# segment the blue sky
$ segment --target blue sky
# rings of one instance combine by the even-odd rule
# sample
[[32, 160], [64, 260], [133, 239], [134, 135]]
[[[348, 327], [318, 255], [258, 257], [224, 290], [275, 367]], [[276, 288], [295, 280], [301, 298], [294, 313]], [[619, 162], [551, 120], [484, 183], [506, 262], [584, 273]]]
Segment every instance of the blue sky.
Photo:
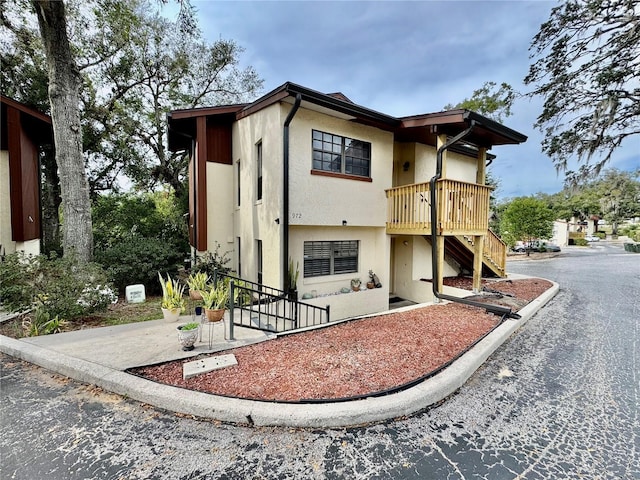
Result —
[[[469, 96], [486, 81], [506, 82], [519, 92], [528, 91], [523, 82], [530, 62], [528, 48], [541, 23], [547, 20], [555, 1], [459, 1], [365, 2], [353, 1], [331, 2], [326, 1], [228, 2], [191, 0], [198, 12], [199, 24], [208, 40], [232, 39], [245, 49], [240, 61], [244, 65], [252, 65], [264, 80], [264, 94], [288, 80], [325, 93], [340, 91], [356, 103], [390, 115], [403, 116], [440, 111], [447, 104], [454, 104]], [[563, 175], [557, 175], [551, 160], [542, 154], [540, 144], [543, 135], [532, 127], [543, 103], [538, 99], [521, 98], [514, 104], [513, 115], [503, 123], [529, 137], [527, 143], [517, 146], [496, 147], [491, 152], [498, 156], [491, 168], [493, 175], [502, 183], [497, 195], [503, 198], [534, 194], [538, 192], [554, 193], [562, 189]], [[640, 138], [635, 137], [616, 152], [610, 166], [628, 170], [640, 167]]]

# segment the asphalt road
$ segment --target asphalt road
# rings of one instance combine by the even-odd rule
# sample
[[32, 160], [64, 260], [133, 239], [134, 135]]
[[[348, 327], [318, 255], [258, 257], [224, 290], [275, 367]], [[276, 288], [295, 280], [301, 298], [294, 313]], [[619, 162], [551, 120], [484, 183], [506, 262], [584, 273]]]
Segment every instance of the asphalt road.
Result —
[[494, 354], [458, 392], [439, 406], [409, 418], [360, 428], [323, 431], [311, 430], [239, 427], [177, 416], [73, 382], [3, 355], [2, 362], [0, 413], [0, 479], [322, 479], [326, 478], [373, 479], [640, 479], [640, 256], [603, 242], [589, 249], [567, 249], [554, 259], [510, 261], [509, 271], [546, 277], [562, 284], [557, 296]]

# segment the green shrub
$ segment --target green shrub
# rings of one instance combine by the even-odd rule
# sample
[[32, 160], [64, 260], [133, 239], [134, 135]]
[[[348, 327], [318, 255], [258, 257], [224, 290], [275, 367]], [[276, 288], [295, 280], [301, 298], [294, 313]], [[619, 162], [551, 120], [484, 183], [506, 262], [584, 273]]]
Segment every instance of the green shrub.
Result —
[[143, 238], [157, 238], [172, 244], [186, 253], [189, 249], [187, 224], [183, 216], [183, 212], [177, 200], [172, 194], [165, 192], [157, 192], [150, 194], [111, 194], [98, 197], [94, 202], [92, 209], [92, 216], [95, 250], [98, 251], [116, 246], [121, 242], [134, 237]]
[[195, 265], [191, 268], [191, 273], [203, 272], [207, 274], [212, 281], [214, 279], [216, 274], [220, 273], [227, 274], [231, 273], [232, 269], [226, 265], [232, 260], [229, 256], [231, 252], [227, 251], [222, 254], [220, 252], [221, 245], [217, 243], [214, 252], [208, 252], [205, 254], [197, 257]]
[[136, 284], [144, 284], [146, 292], [152, 294], [160, 294], [161, 290], [158, 280], [158, 271], [165, 272], [173, 277], [177, 275], [178, 269], [184, 266], [186, 254], [174, 245], [159, 238], [147, 238], [134, 236], [126, 239], [116, 245], [95, 253], [95, 258], [97, 262], [104, 266], [113, 284], [122, 295], [127, 285]]
[[16, 312], [26, 310], [30, 308], [33, 301], [33, 285], [35, 282], [38, 261], [38, 257], [21, 253], [16, 253], [12, 254], [4, 255], [0, 261], [0, 303], [9, 311]]
[[640, 224], [634, 224], [632, 225], [628, 225], [621, 229], [621, 234], [627, 236], [632, 240], [636, 242], [640, 242]]
[[176, 276], [179, 268], [184, 267], [184, 262], [189, 253], [188, 232], [182, 209], [174, 195], [167, 192], [157, 192], [148, 194], [113, 194], [102, 196], [95, 200], [92, 211], [94, 228], [95, 260], [105, 268], [118, 291], [122, 294], [128, 284], [144, 284], [147, 292], [151, 294], [160, 294], [160, 287], [157, 281], [158, 272], [165, 272], [172, 276]]
[[0, 265], [0, 300], [5, 308], [11, 311], [22, 311], [34, 308], [41, 313], [42, 318], [47, 315], [54, 320], [59, 316], [59, 321], [73, 319], [105, 308], [115, 297], [107, 280], [106, 274], [98, 264], [81, 264], [73, 257], [58, 258], [55, 253], [50, 256], [26, 256], [21, 253], [6, 255]]
[[586, 239], [582, 238], [577, 238], [575, 239], [574, 240], [574, 245], [579, 246], [588, 246], [589, 244], [589, 243]]
[[605, 240], [606, 238], [606, 233], [604, 232], [595, 232], [594, 235], [598, 237], [601, 240]]
[[58, 315], [52, 318], [51, 317], [50, 313], [40, 306], [30, 315], [26, 315], [22, 323], [23, 329], [25, 330], [26, 336], [33, 336], [46, 335], [55, 333], [59, 333], [63, 330], [67, 323], [65, 320], [61, 320]]

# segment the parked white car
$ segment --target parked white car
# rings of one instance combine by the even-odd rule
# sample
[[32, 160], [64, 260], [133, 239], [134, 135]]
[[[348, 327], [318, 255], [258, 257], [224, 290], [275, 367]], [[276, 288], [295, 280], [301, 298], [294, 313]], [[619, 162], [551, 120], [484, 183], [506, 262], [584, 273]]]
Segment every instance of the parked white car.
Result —
[[584, 237], [587, 242], [596, 242], [600, 241], [600, 238], [598, 236], [592, 235], [588, 235]]

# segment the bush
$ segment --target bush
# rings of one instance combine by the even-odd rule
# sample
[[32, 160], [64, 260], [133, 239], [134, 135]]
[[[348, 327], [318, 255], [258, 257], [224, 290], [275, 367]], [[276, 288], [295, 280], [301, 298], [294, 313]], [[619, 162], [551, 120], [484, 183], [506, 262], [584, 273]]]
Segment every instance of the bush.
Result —
[[226, 265], [232, 260], [229, 256], [230, 251], [225, 252], [221, 255], [220, 251], [221, 245], [217, 243], [214, 252], [208, 252], [205, 254], [197, 257], [195, 265], [191, 268], [191, 273], [203, 272], [207, 274], [212, 281], [218, 273], [224, 274], [228, 274], [232, 272], [231, 268]]
[[11, 311], [24, 311], [34, 308], [40, 312], [41, 319], [47, 316], [59, 322], [83, 316], [98, 310], [104, 310], [114, 299], [114, 295], [107, 281], [107, 276], [98, 264], [81, 264], [73, 257], [58, 258], [55, 253], [50, 256], [25, 256], [22, 252], [4, 256], [0, 264], [0, 300], [5, 308]]
[[640, 224], [636, 224], [632, 225], [626, 226], [625, 227], [621, 229], [621, 234], [627, 236], [631, 239], [636, 242], [640, 242]]
[[158, 280], [158, 272], [164, 272], [175, 278], [179, 269], [184, 266], [186, 254], [174, 245], [159, 238], [148, 238], [132, 236], [116, 245], [101, 251], [96, 251], [95, 256], [96, 261], [104, 266], [114, 286], [123, 294], [127, 285], [134, 284], [143, 284], [147, 292], [151, 294], [160, 294], [161, 290]]
[[94, 229], [95, 260], [103, 265], [120, 294], [124, 294], [126, 286], [132, 284], [144, 284], [146, 291], [152, 294], [159, 294], [158, 272], [165, 272], [174, 277], [184, 265], [184, 260], [188, 257], [189, 249], [187, 224], [183, 216], [182, 208], [173, 194], [166, 192], [156, 192], [148, 194], [112, 194], [99, 197], [94, 203], [92, 212]]
[[582, 238], [577, 238], [575, 239], [574, 240], [574, 245], [579, 246], [588, 246], [589, 244], [589, 243], [586, 239]]
[[137, 195], [133, 194], [111, 194], [98, 197], [94, 202], [92, 209], [92, 216], [95, 250], [98, 251], [116, 246], [121, 242], [135, 237], [140, 238], [157, 238], [172, 244], [186, 253], [189, 249], [187, 224], [177, 200], [172, 194], [165, 192], [156, 192], [152, 194]]

